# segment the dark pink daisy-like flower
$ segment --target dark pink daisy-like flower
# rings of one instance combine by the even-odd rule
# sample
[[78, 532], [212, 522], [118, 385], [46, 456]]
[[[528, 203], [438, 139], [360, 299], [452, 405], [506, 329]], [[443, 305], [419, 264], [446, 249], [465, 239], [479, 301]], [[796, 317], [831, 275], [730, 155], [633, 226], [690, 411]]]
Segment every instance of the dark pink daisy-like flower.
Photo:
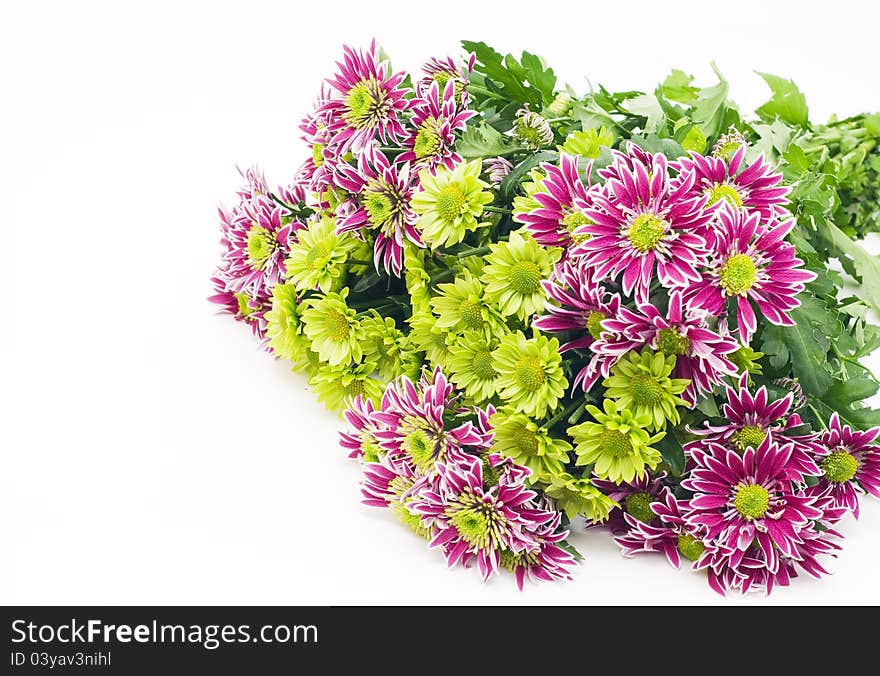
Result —
[[841, 424], [839, 415], [835, 412], [830, 419], [828, 429], [819, 436], [817, 450], [820, 480], [818, 484], [808, 489], [811, 494], [828, 496], [833, 506], [845, 508], [853, 513], [857, 519], [859, 515], [859, 493], [866, 493], [880, 498], [880, 447], [876, 442], [880, 433], [880, 426], [864, 431], [853, 430], [849, 425]]
[[470, 97], [467, 90], [467, 86], [476, 61], [475, 53], [469, 53], [466, 60], [460, 63], [451, 57], [440, 58], [434, 57], [424, 64], [423, 68], [424, 76], [417, 82], [417, 89], [420, 96], [424, 96], [435, 82], [441, 88], [445, 88], [449, 81], [453, 83], [456, 102], [461, 109], [468, 108]]
[[338, 161], [337, 148], [332, 144], [333, 134], [330, 130], [332, 116], [326, 111], [322, 111], [321, 105], [325, 102], [331, 100], [330, 94], [322, 86], [322, 89], [315, 112], [303, 119], [299, 127], [303, 133], [302, 138], [309, 147], [309, 155], [301, 167], [298, 174], [312, 192], [319, 192], [333, 184], [333, 172]]
[[690, 510], [688, 502], [677, 499], [668, 489], [659, 500], [651, 503], [650, 508], [657, 517], [649, 522], [641, 521], [628, 513], [623, 515], [629, 528], [626, 533], [615, 537], [615, 541], [622, 549], [625, 556], [630, 557], [636, 554], [655, 552], [664, 553], [672, 566], [680, 568], [682, 556], [694, 566], [697, 562], [709, 556], [715, 549], [713, 542], [706, 537], [704, 529], [695, 527], [687, 523], [686, 518]]
[[339, 156], [350, 150], [359, 152], [378, 138], [385, 144], [397, 143], [406, 135], [401, 119], [410, 106], [408, 97], [412, 90], [402, 85], [407, 76], [405, 72], [389, 73], [389, 62], [381, 60], [376, 44], [373, 40], [366, 52], [345, 46], [343, 60], [337, 63], [340, 72], [327, 82], [338, 94], [340, 98], [332, 98], [323, 102], [318, 109], [319, 113], [327, 116], [329, 131], [332, 135], [332, 144], [338, 147], [336, 152]]
[[760, 213], [750, 213], [724, 205], [717, 213], [717, 219], [709, 242], [711, 253], [708, 269], [697, 282], [686, 289], [686, 300], [716, 316], [721, 315], [728, 299], [736, 299], [737, 319], [741, 341], [747, 346], [758, 325], [752, 303], [756, 304], [761, 314], [771, 323], [784, 326], [795, 325], [788, 313], [800, 305], [797, 295], [804, 290], [804, 284], [815, 279], [817, 274], [801, 269], [804, 263], [795, 256], [795, 247], [784, 240], [794, 224], [793, 220], [778, 222], [762, 227]]
[[612, 509], [606, 521], [595, 525], [606, 526], [615, 534], [621, 534], [627, 532], [630, 528], [630, 519], [624, 518], [628, 515], [640, 523], [656, 523], [657, 513], [651, 508], [651, 504], [663, 498], [669, 491], [664, 482], [666, 475], [665, 471], [654, 475], [646, 471], [642, 477], [629, 482], [617, 483], [608, 480], [595, 477], [591, 478], [591, 483], [611, 499], [617, 502], [619, 506]]
[[626, 154], [615, 151], [613, 163], [598, 173], [607, 180], [602, 190], [593, 194], [583, 213], [593, 222], [575, 229], [575, 236], [588, 235], [587, 239], [574, 247], [570, 254], [583, 257], [593, 270], [594, 281], [621, 278], [623, 291], [628, 295], [634, 293], [639, 302], [647, 302], [650, 284], [655, 279], [666, 288], [682, 287], [701, 279], [698, 268], [706, 264], [705, 239], [699, 234], [712, 219], [712, 213], [704, 208], [708, 197], [690, 195], [694, 179], [692, 175], [686, 174], [674, 179], [670, 176], [668, 163], [665, 155], [648, 153], [629, 143]]
[[691, 153], [689, 157], [680, 159], [674, 166], [682, 174], [692, 173], [695, 179], [692, 188], [692, 194], [708, 196], [708, 208], [720, 208], [724, 203], [759, 214], [763, 222], [772, 221], [786, 216], [787, 196], [792, 188], [781, 185], [783, 178], [781, 173], [774, 170], [762, 155], [749, 165], [744, 164], [747, 146], [743, 144], [733, 154], [728, 161], [722, 158]]
[[465, 564], [474, 556], [484, 581], [499, 571], [502, 551], [508, 551], [514, 556], [539, 549], [531, 532], [554, 519], [554, 512], [537, 508], [533, 503], [536, 493], [527, 489], [523, 483], [516, 484], [500, 483], [488, 487], [484, 484], [483, 463], [479, 458], [465, 455], [457, 460], [436, 463], [438, 481], [436, 487], [424, 486], [415, 491], [411, 508], [413, 512], [422, 516], [422, 524], [435, 529], [436, 534], [431, 541], [431, 546], [442, 548], [450, 567], [460, 563]]
[[483, 160], [483, 169], [493, 187], [498, 188], [513, 169], [512, 163], [505, 158], [500, 156], [496, 157], [487, 158]]
[[485, 451], [492, 443], [493, 435], [469, 420], [447, 430], [445, 414], [453, 415], [461, 410], [458, 406], [458, 396], [438, 366], [433, 373], [424, 372], [417, 384], [403, 376], [389, 384], [384, 394], [380, 408], [372, 413], [371, 419], [380, 424], [374, 433], [379, 445], [388, 453], [405, 453], [414, 464], [425, 472], [432, 471], [436, 463], [445, 461], [456, 462], [469, 452]]
[[705, 443], [719, 444], [740, 453], [749, 447], [756, 448], [768, 438], [779, 444], [790, 444], [792, 448], [787, 467], [793, 481], [805, 476], [816, 476], [821, 473], [813, 457], [822, 451], [816, 434], [800, 433], [803, 422], [798, 414], [790, 413], [793, 397], [791, 393], [780, 399], [771, 401], [768, 389], [764, 385], [752, 394], [749, 388], [749, 376], [746, 372], [740, 377], [737, 388], [726, 386], [727, 402], [722, 405], [721, 413], [728, 421], [722, 425], [712, 425], [707, 422], [702, 428], [689, 429], [692, 433], [703, 436], [701, 440], [688, 443], [684, 448], [686, 454], [703, 447]]
[[346, 201], [337, 212], [339, 233], [367, 229], [375, 233], [374, 262], [376, 269], [384, 268], [389, 274], [399, 276], [402, 266], [404, 242], [406, 238], [421, 248], [422, 242], [415, 225], [418, 216], [411, 208], [410, 204], [417, 178], [408, 163], [392, 165], [381, 151], [370, 146], [360, 155], [357, 168], [347, 164], [339, 165], [336, 178], [338, 185], [356, 197], [356, 202]]
[[375, 452], [378, 445], [375, 431], [388, 429], [374, 417], [375, 407], [371, 399], [358, 395], [350, 403], [347, 409], [343, 411], [343, 415], [350, 428], [340, 432], [340, 446], [349, 451], [349, 458], [359, 458], [379, 455]]
[[461, 156], [454, 151], [455, 132], [464, 130], [468, 119], [476, 115], [476, 111], [457, 108], [454, 81], [446, 82], [441, 102], [439, 92], [439, 85], [435, 82], [430, 86], [424, 96], [412, 102], [412, 128], [402, 144], [406, 150], [397, 157], [397, 162], [410, 162], [415, 165], [424, 165], [432, 169], [440, 164], [451, 170], [463, 161]]
[[[559, 165], [544, 163], [540, 166], [546, 176], [541, 182], [541, 190], [533, 194], [532, 198], [539, 206], [529, 211], [521, 211], [514, 214], [514, 219], [525, 225], [536, 241], [545, 246], [568, 246], [575, 241], [572, 233], [578, 228], [592, 222], [583, 211], [590, 203], [588, 192], [578, 169], [578, 157], [561, 153]], [[584, 175], [589, 177], [591, 164], [587, 168]]]
[[736, 570], [751, 547], [755, 545], [762, 555], [765, 566], [772, 573], [778, 573], [781, 556], [796, 560], [800, 556], [798, 547], [804, 543], [802, 532], [823, 516], [823, 511], [816, 506], [817, 498], [795, 490], [789, 465], [793, 444], [777, 444], [768, 437], [756, 448], [749, 446], [741, 455], [720, 445], [708, 443], [690, 453], [695, 465], [681, 486], [695, 493], [690, 502], [691, 511], [685, 518], [689, 526], [705, 530], [706, 538], [731, 551], [729, 565]]
[[618, 357], [646, 346], [676, 358], [674, 377], [686, 378], [691, 381], [682, 396], [692, 407], [701, 395], [712, 393], [714, 386], [723, 384], [725, 376], [737, 375], [737, 368], [726, 356], [740, 348], [737, 342], [710, 329], [705, 312], [686, 305], [679, 290], [670, 292], [668, 310], [664, 314], [652, 303], [641, 304], [637, 311], [622, 306], [616, 315], [603, 322], [603, 327], [614, 336], [602, 342], [602, 352]]
[[232, 315], [235, 319], [248, 325], [256, 338], [262, 341], [266, 337], [267, 321], [264, 314], [271, 309], [271, 305], [266, 298], [253, 299], [242, 293], [236, 293], [228, 290], [225, 281], [217, 276], [210, 279], [216, 293], [208, 297], [209, 302], [219, 305], [219, 313]]
[[561, 579], [572, 579], [571, 571], [576, 564], [575, 556], [558, 545], [568, 536], [568, 531], [560, 529], [562, 513], [556, 511], [544, 501], [539, 501], [537, 507], [538, 509], [552, 514], [552, 518], [544, 523], [527, 528], [533, 547], [515, 555], [511, 550], [506, 550], [501, 553], [501, 566], [513, 571], [518, 588], [522, 590], [526, 579], [536, 583], [541, 581], [550, 582]]

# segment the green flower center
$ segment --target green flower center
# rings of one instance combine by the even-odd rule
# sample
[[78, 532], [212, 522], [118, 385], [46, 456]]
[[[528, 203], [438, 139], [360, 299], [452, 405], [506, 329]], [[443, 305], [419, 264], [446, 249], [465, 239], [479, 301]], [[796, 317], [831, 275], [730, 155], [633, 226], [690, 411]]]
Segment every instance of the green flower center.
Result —
[[341, 312], [334, 310], [329, 310], [326, 315], [326, 322], [327, 332], [330, 338], [335, 342], [344, 342], [349, 338], [350, 332], [350, 324], [348, 318]]
[[663, 354], [667, 356], [680, 356], [685, 355], [689, 352], [690, 346], [690, 341], [688, 337], [681, 334], [677, 328], [663, 328], [658, 333], [658, 347]]
[[238, 292], [234, 294], [238, 305], [238, 312], [242, 317], [247, 318], [255, 311], [249, 304], [249, 298], [246, 293]]
[[414, 142], [413, 151], [417, 159], [422, 159], [435, 155], [443, 144], [439, 132], [439, 123], [432, 117], [427, 119], [420, 125]]
[[742, 144], [739, 140], [729, 140], [722, 143], [713, 151], [713, 155], [722, 159], [729, 160], [739, 149]]
[[401, 446], [412, 458], [416, 465], [423, 468], [430, 468], [434, 460], [434, 445], [428, 434], [423, 429], [416, 429], [406, 435]]
[[324, 148], [323, 144], [315, 143], [312, 147], [312, 157], [313, 163], [315, 167], [319, 167], [323, 165], [324, 161], [323, 148]]
[[515, 368], [515, 377], [520, 388], [527, 392], [535, 392], [543, 385], [546, 379], [543, 362], [536, 357], [527, 356], [520, 359]]
[[487, 456], [484, 456], [482, 460], [482, 470], [484, 486], [489, 487], [496, 485], [501, 475], [491, 464]]
[[248, 231], [246, 246], [248, 259], [252, 268], [256, 270], [260, 270], [275, 251], [277, 243], [273, 233], [262, 227], [256, 225]]
[[531, 295], [537, 293], [541, 288], [540, 282], [542, 277], [540, 269], [537, 264], [531, 261], [519, 261], [510, 267], [509, 275], [510, 287], [517, 293], [521, 295]]
[[769, 507], [769, 492], [763, 487], [756, 484], [751, 484], [747, 485], [741, 485], [737, 490], [734, 499], [734, 507], [740, 515], [748, 519], [756, 519], [762, 517], [767, 511]]
[[607, 429], [599, 436], [599, 445], [603, 452], [617, 458], [622, 458], [631, 455], [633, 451], [633, 447], [629, 438], [619, 430], [615, 429]]
[[742, 198], [736, 190], [730, 184], [722, 183], [717, 185], [713, 188], [707, 191], [709, 195], [708, 205], [713, 205], [721, 200], [725, 200], [730, 204], [739, 208], [743, 207], [743, 202]]
[[493, 380], [497, 377], [497, 373], [493, 365], [493, 360], [491, 352], [487, 350], [479, 350], [474, 353], [472, 364], [473, 371], [479, 380]]
[[525, 427], [519, 427], [514, 435], [514, 441], [519, 451], [528, 456], [533, 456], [537, 454], [539, 446], [536, 434]]
[[331, 251], [326, 241], [320, 241], [315, 243], [313, 247], [308, 250], [305, 257], [305, 265], [309, 271], [315, 271], [324, 269], [329, 262]]
[[363, 396], [365, 393], [365, 387], [364, 382], [360, 379], [354, 379], [344, 387], [345, 396], [353, 398], [359, 395]]
[[638, 373], [632, 377], [630, 387], [630, 392], [636, 404], [647, 406], [652, 406], [660, 402], [664, 391], [663, 387], [651, 373]]
[[490, 522], [488, 515], [478, 508], [468, 508], [453, 513], [450, 517], [450, 521], [456, 529], [461, 537], [470, 545], [479, 548], [483, 547], [489, 542]]
[[645, 253], [651, 250], [655, 249], [666, 233], [667, 223], [652, 213], [644, 213], [634, 218], [628, 234], [628, 237], [633, 247], [641, 253]]
[[372, 79], [360, 82], [349, 90], [344, 99], [346, 110], [342, 115], [347, 123], [356, 128], [363, 128], [380, 120], [384, 100], [379, 83]]
[[833, 452], [820, 461], [820, 467], [824, 471], [826, 479], [833, 483], [844, 483], [851, 480], [857, 473], [859, 466], [858, 460], [845, 450], [841, 449]]
[[656, 515], [651, 508], [650, 504], [653, 500], [651, 496], [644, 492], [638, 492], [630, 495], [626, 497], [624, 503], [625, 511], [635, 518], [645, 523], [650, 523]]
[[684, 533], [678, 534], [677, 547], [678, 551], [686, 558], [691, 561], [697, 561], [705, 550], [705, 545], [698, 539], [692, 535]]
[[460, 322], [466, 329], [478, 329], [483, 326], [482, 307], [479, 301], [471, 299], [467, 299], [462, 301], [459, 307]]
[[382, 449], [376, 441], [372, 439], [367, 439], [361, 442], [361, 449], [363, 453], [363, 457], [366, 462], [377, 462], [382, 454]]
[[466, 194], [458, 183], [452, 183], [441, 188], [437, 196], [436, 203], [436, 210], [441, 219], [447, 223], [454, 223], [461, 215], [463, 209], [467, 202]]
[[394, 212], [394, 207], [391, 201], [387, 195], [381, 192], [373, 192], [368, 194], [364, 202], [364, 208], [368, 215], [370, 222], [375, 226], [382, 226], [390, 220]]
[[[593, 224], [592, 220], [580, 211], [572, 211], [564, 216], [562, 222], [563, 226], [570, 232], [579, 227], [584, 225]], [[588, 234], [585, 238], [589, 238]]]
[[767, 435], [765, 431], [758, 427], [754, 426], [743, 426], [734, 433], [730, 439], [731, 443], [738, 452], [742, 453], [749, 447], [757, 448], [765, 439]]
[[756, 268], [752, 258], [744, 254], [736, 254], [728, 258], [721, 267], [719, 275], [721, 287], [730, 295], [744, 295], [754, 284], [756, 280]]
[[603, 329], [601, 322], [608, 318], [602, 311], [594, 310], [589, 313], [586, 324], [588, 332], [594, 339], [599, 340]]
[[530, 124], [528, 116], [518, 118], [515, 125], [515, 133], [518, 138], [528, 145], [535, 148], [539, 148], [547, 144], [547, 140], [544, 131], [541, 127], [537, 126], [540, 122], [536, 121]]
[[423, 530], [421, 523], [421, 515], [410, 512], [403, 503], [392, 503], [394, 506], [394, 510], [398, 517], [401, 523], [407, 526], [414, 532], [418, 534], [422, 534]]

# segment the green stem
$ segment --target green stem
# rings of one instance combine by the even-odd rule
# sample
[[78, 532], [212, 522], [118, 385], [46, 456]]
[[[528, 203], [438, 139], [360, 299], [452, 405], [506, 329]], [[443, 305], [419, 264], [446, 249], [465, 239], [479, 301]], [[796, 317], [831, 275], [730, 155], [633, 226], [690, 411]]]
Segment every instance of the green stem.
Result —
[[369, 266], [373, 264], [372, 261], [367, 261], [363, 260], [350, 258], [346, 260], [346, 263], [356, 265], [362, 265]]
[[549, 429], [557, 423], [574, 413], [580, 406], [584, 404], [584, 400], [577, 399], [543, 425], [547, 429]]
[[462, 258], [477, 255], [482, 255], [490, 252], [490, 247], [486, 246], [481, 247], [474, 247], [469, 249], [465, 249], [454, 255], [458, 258]]
[[812, 411], [815, 416], [817, 420], [824, 430], [829, 430], [823, 418], [819, 412], [811, 403], [807, 402], [807, 407]]
[[488, 206], [484, 206], [482, 210], [494, 213], [505, 214], [510, 215], [513, 213], [512, 210], [499, 207]]

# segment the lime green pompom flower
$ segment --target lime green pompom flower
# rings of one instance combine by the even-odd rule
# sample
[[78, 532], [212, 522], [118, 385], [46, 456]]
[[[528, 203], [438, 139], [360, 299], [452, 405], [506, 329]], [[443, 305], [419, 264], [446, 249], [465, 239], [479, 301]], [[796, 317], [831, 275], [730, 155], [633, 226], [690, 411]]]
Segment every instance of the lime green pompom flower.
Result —
[[535, 418], [541, 418], [549, 411], [555, 409], [568, 384], [561, 367], [561, 356], [559, 352], [559, 341], [555, 338], [549, 339], [540, 334], [527, 340], [521, 331], [503, 336], [495, 354], [496, 369], [499, 373], [498, 384], [499, 396], [515, 410]]
[[304, 334], [301, 314], [303, 307], [298, 301], [296, 288], [291, 283], [275, 284], [272, 294], [272, 309], [266, 313], [267, 327], [266, 333], [269, 344], [276, 356], [296, 362], [304, 357], [309, 345], [308, 340]]
[[285, 263], [287, 279], [301, 292], [316, 289], [326, 293], [334, 290], [341, 284], [347, 258], [354, 249], [358, 247], [358, 240], [348, 234], [336, 234], [335, 218], [323, 216], [312, 221], [307, 228], [297, 233], [297, 242], [291, 245], [289, 255]]
[[594, 418], [596, 422], [587, 422], [568, 428], [568, 434], [576, 442], [577, 466], [593, 464], [593, 471], [598, 477], [620, 483], [643, 477], [647, 468], [655, 469], [662, 459], [660, 452], [651, 446], [662, 439], [666, 433], [660, 432], [651, 436], [647, 430], [652, 420], [645, 414], [637, 416], [632, 410], [621, 408], [612, 400], [606, 398], [603, 403], [604, 412], [591, 404], [586, 407], [587, 412]]
[[310, 378], [309, 383], [314, 389], [318, 399], [331, 411], [340, 412], [358, 395], [378, 405], [382, 397], [383, 389], [382, 383], [372, 377], [375, 370], [375, 363], [367, 360], [362, 363], [354, 365], [348, 364], [332, 365], [323, 363]]
[[406, 336], [397, 326], [394, 319], [390, 317], [383, 317], [375, 310], [371, 310], [370, 314], [361, 320], [361, 325], [364, 335], [362, 346], [365, 359], [374, 363], [381, 379], [389, 381], [409, 371], [404, 366], [404, 362], [410, 360], [409, 342]]
[[486, 286], [486, 296], [496, 303], [504, 316], [514, 315], [524, 322], [533, 314], [544, 309], [546, 294], [541, 282], [549, 278], [555, 262], [559, 259], [561, 250], [557, 248], [546, 248], [539, 245], [528, 233], [510, 232], [509, 241], [490, 245], [491, 252], [486, 258], [487, 264], [483, 272], [482, 279]]
[[414, 348], [425, 354], [432, 367], [440, 366], [446, 370], [450, 352], [450, 348], [453, 338], [449, 330], [438, 327], [436, 317], [429, 311], [414, 312], [409, 321], [411, 329], [409, 338]]
[[491, 450], [512, 459], [515, 463], [528, 467], [532, 472], [529, 482], [549, 482], [551, 477], [563, 473], [565, 464], [569, 461], [569, 452], [573, 447], [565, 440], [553, 438], [545, 428], [541, 427], [530, 418], [523, 414], [501, 410], [492, 415], [491, 422], [494, 433], [494, 444]]
[[503, 333], [505, 329], [504, 321], [493, 303], [486, 299], [483, 285], [480, 280], [474, 277], [469, 270], [465, 270], [452, 282], [437, 285], [438, 294], [431, 298], [430, 304], [438, 317], [437, 326], [458, 333], [470, 330], [493, 334]]
[[347, 288], [340, 293], [330, 293], [305, 300], [307, 306], [302, 315], [305, 333], [311, 342], [311, 349], [317, 353], [321, 361], [336, 365], [352, 361], [360, 362], [363, 355], [361, 343], [364, 337], [363, 329], [355, 311], [347, 307], [346, 300], [348, 292]]
[[462, 163], [451, 170], [441, 165], [436, 168], [436, 175], [426, 168], [418, 174], [422, 190], [413, 196], [411, 206], [419, 216], [416, 224], [425, 242], [432, 247], [452, 245], [462, 241], [467, 231], [476, 229], [478, 218], [482, 215], [484, 206], [492, 202], [494, 196], [488, 190], [489, 184], [479, 179], [483, 167], [480, 160]]
[[646, 416], [651, 420], [650, 429], [657, 430], [665, 428], [666, 420], [676, 425], [680, 420], [680, 416], [676, 407], [688, 405], [679, 395], [685, 390], [690, 381], [686, 379], [674, 379], [669, 377], [675, 366], [676, 359], [674, 355], [666, 356], [661, 352], [656, 353], [646, 347], [641, 353], [632, 351], [623, 356], [611, 369], [611, 376], [603, 381], [603, 386], [607, 388], [605, 396], [616, 401], [619, 408], [631, 410], [637, 417]]
[[534, 194], [546, 192], [543, 182], [547, 175], [537, 167], [530, 170], [528, 175], [531, 180], [525, 181], [521, 184], [521, 188], [525, 193], [525, 195], [517, 195], [513, 201], [514, 220], [521, 222], [516, 216], [521, 213], [529, 213], [542, 207], [541, 203], [534, 198]]
[[570, 520], [579, 514], [592, 522], [601, 522], [606, 520], [611, 510], [619, 504], [603, 493], [591, 483], [589, 479], [584, 477], [578, 478], [566, 472], [560, 472], [550, 477], [548, 484], [544, 491], [546, 495], [554, 500], [558, 509], [564, 512]]
[[448, 365], [452, 382], [464, 390], [467, 396], [477, 404], [485, 403], [496, 394], [498, 375], [495, 364], [494, 350], [498, 343], [497, 339], [490, 337], [479, 331], [468, 331], [457, 338], [449, 350]]

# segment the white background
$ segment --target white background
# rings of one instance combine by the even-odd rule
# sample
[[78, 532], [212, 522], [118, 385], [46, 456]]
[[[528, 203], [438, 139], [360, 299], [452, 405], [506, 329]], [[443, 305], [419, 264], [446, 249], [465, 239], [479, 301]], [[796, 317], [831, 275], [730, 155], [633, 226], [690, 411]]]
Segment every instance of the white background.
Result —
[[770, 597], [720, 600], [698, 575], [673, 571], [661, 557], [625, 561], [603, 531], [571, 538], [587, 556], [573, 583], [532, 587], [520, 595], [509, 576], [482, 587], [474, 570], [447, 571], [440, 555], [380, 511], [359, 505], [358, 471], [336, 445], [337, 420], [317, 403], [301, 378], [259, 352], [247, 330], [214, 312], [205, 300], [218, 251], [215, 206], [231, 200], [239, 181], [234, 164], [263, 163], [271, 184], [287, 180], [304, 155], [296, 127], [345, 42], [363, 45], [375, 34], [399, 67], [416, 68], [430, 56], [456, 53], [458, 39], [484, 39], [503, 51], [526, 48], [545, 56], [563, 80], [585, 91], [586, 76], [613, 89], [650, 89], [676, 66], [711, 84], [711, 58], [732, 82], [732, 97], [751, 109], [767, 94], [752, 68], [793, 77], [807, 95], [813, 119], [880, 108], [876, 69], [878, 11], [865, 2], [805, 3], [738, 2], [715, 8], [710, 3], [452, 2], [133, 2], [2, 0], [0, 10], [0, 192], [2, 196], [2, 290], [0, 529], [0, 603], [316, 604], [369, 603], [880, 603], [880, 505], [866, 499], [860, 523], [845, 521], [846, 547], [822, 583], [804, 577]]

